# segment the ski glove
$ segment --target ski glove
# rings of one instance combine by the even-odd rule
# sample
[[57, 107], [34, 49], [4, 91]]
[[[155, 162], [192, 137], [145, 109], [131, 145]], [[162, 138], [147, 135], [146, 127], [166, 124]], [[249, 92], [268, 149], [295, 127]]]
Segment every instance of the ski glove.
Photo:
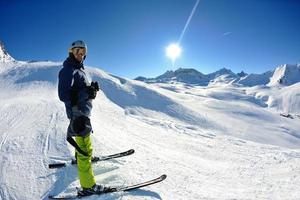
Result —
[[73, 130], [77, 136], [80, 136], [85, 137], [91, 133], [92, 131], [91, 123], [89, 118], [83, 115], [81, 115], [73, 120], [72, 125]]
[[88, 97], [90, 99], [95, 99], [98, 91], [99, 91], [100, 87], [99, 89], [99, 85], [97, 81], [93, 82], [92, 82], [90, 86], [87, 87]]

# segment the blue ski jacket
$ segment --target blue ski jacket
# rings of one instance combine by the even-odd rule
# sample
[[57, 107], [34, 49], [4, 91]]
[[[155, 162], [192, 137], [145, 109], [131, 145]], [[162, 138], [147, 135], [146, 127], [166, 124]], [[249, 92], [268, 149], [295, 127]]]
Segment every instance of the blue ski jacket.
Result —
[[[83, 115], [89, 118], [91, 113], [92, 107], [92, 100], [88, 98], [87, 88], [91, 83], [86, 74], [84, 70], [84, 65], [78, 61], [71, 55], [64, 61], [63, 66], [59, 73], [58, 91], [59, 99], [65, 103], [66, 111], [68, 118], [71, 119], [80, 115]], [[74, 107], [76, 105], [76, 110], [81, 113], [74, 114]], [[76, 100], [76, 104], [74, 105], [74, 97]]]

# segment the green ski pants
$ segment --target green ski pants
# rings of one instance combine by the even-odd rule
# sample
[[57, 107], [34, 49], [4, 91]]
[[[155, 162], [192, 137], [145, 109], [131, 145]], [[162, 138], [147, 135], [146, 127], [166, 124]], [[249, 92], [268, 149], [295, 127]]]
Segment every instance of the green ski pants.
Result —
[[76, 152], [77, 154], [77, 159], [78, 173], [80, 181], [81, 187], [84, 188], [90, 188], [96, 183], [95, 180], [91, 162], [92, 154], [93, 149], [92, 148], [91, 138], [89, 134], [88, 136], [84, 137], [80, 137], [80, 136], [75, 137], [76, 142], [80, 148], [84, 151], [88, 153], [89, 156], [88, 157], [83, 155], [78, 152]]

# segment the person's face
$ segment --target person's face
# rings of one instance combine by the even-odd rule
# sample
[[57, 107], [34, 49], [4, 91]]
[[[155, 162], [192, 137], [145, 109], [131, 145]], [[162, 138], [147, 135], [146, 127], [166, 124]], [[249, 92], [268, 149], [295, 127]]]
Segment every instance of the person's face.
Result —
[[73, 48], [72, 51], [72, 52], [74, 56], [77, 61], [82, 62], [84, 58], [84, 57], [86, 54], [86, 49], [84, 48], [75, 47], [77, 48]]

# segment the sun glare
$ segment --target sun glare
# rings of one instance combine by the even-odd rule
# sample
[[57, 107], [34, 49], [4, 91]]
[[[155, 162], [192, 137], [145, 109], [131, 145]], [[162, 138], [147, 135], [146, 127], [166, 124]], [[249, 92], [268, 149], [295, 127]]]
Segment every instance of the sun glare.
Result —
[[181, 53], [181, 48], [177, 45], [179, 44], [170, 44], [166, 49], [166, 56], [172, 59], [173, 63], [175, 61], [177, 57], [179, 57]]

